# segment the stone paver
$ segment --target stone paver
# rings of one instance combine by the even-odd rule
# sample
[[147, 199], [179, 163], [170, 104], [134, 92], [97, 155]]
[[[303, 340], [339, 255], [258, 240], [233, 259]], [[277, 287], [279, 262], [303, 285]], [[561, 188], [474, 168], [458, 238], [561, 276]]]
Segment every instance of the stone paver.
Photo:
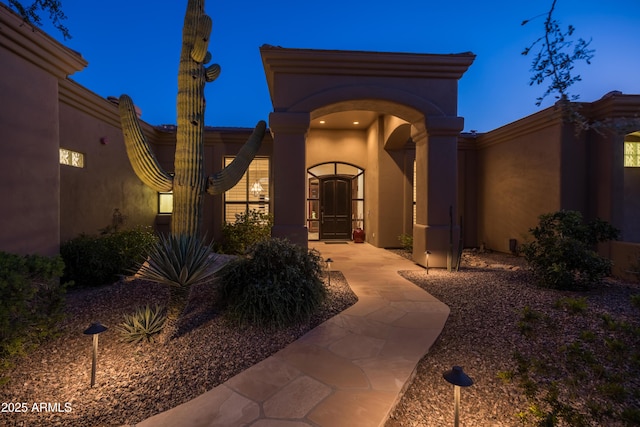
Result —
[[240, 426], [263, 427], [330, 427], [382, 426], [413, 376], [418, 362], [427, 352], [440, 333], [449, 314], [449, 308], [429, 294], [398, 275], [397, 270], [420, 269], [415, 264], [398, 256], [366, 244], [327, 245], [321, 242], [314, 242], [309, 245], [319, 250], [323, 258], [333, 258], [332, 268], [342, 272], [359, 299], [355, 305], [319, 326], [282, 350], [199, 397], [137, 424], [138, 427], [182, 426], [187, 427]]

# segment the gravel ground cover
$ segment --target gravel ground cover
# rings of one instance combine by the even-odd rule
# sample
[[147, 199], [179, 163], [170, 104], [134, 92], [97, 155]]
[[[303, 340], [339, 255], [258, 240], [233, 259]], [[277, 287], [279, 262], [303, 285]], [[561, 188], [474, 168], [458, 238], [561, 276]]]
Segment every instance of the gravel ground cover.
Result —
[[[442, 374], [458, 364], [474, 381], [474, 385], [461, 390], [460, 426], [533, 426], [538, 420], [530, 410], [532, 403], [547, 409], [543, 392], [555, 380], [559, 385], [559, 401], [568, 405], [577, 417], [573, 421], [556, 425], [618, 426], [639, 425], [638, 420], [620, 421], [619, 415], [613, 418], [601, 415], [607, 413], [620, 414], [625, 409], [637, 415], [640, 408], [640, 339], [640, 311], [629, 303], [631, 295], [640, 294], [640, 285], [606, 279], [599, 289], [579, 293], [544, 290], [534, 286], [522, 258], [501, 254], [465, 252], [460, 272], [454, 273], [433, 269], [428, 272], [400, 272], [408, 279], [448, 305], [452, 311], [440, 337], [418, 365], [416, 376], [387, 422], [385, 427], [453, 425], [453, 387], [443, 379]], [[520, 385], [522, 376], [509, 377], [521, 366], [513, 355], [517, 352], [526, 360], [535, 360], [530, 377], [538, 382], [540, 392], [534, 400], [528, 399]], [[586, 309], [576, 302], [585, 297]], [[578, 414], [586, 415], [581, 422]]]
[[[630, 295], [640, 294], [640, 285], [606, 280], [599, 289], [584, 293], [557, 292], [533, 287], [522, 258], [502, 254], [465, 252], [460, 273], [450, 273], [440, 270], [399, 272], [450, 306], [451, 314], [439, 339], [417, 367], [416, 375], [385, 427], [453, 425], [453, 387], [441, 378], [454, 364], [462, 366], [476, 384], [462, 390], [461, 426], [534, 426], [534, 418], [529, 412], [532, 402], [525, 395], [516, 378], [504, 382], [505, 373], [517, 371], [515, 350], [530, 358], [557, 360], [565, 370], [548, 374], [566, 378], [569, 362], [566, 344], [577, 340], [585, 329], [596, 331], [590, 345], [595, 347], [618, 333], [603, 326], [622, 325], [637, 334], [626, 334], [616, 353], [627, 357], [597, 359], [604, 370], [585, 369], [579, 383], [584, 385], [562, 397], [580, 411], [586, 412], [596, 404], [620, 412], [622, 406], [640, 408], [639, 362], [637, 332], [640, 328], [638, 311], [629, 304]], [[330, 298], [319, 314], [306, 324], [279, 331], [229, 327], [216, 309], [214, 288], [205, 286], [195, 289], [186, 323], [188, 332], [164, 346], [150, 345], [133, 346], [119, 342], [114, 326], [122, 320], [122, 315], [145, 303], [162, 303], [168, 295], [163, 287], [138, 280], [70, 294], [67, 301], [68, 313], [61, 337], [41, 347], [9, 372], [12, 381], [0, 389], [1, 402], [26, 402], [31, 410], [33, 403], [50, 403], [49, 411], [0, 414], [0, 426], [116, 426], [133, 423], [192, 399], [273, 353], [355, 302], [356, 298], [339, 272], [332, 272]], [[96, 387], [90, 388], [91, 339], [81, 332], [93, 321], [99, 321], [111, 328], [100, 336], [100, 352]], [[619, 381], [625, 391], [621, 399], [611, 399], [599, 378], [592, 378], [598, 374]], [[588, 309], [581, 313], [573, 313], [568, 304], [556, 306], [561, 299], [586, 299]], [[524, 307], [536, 314], [527, 325], [532, 329], [526, 336], [521, 333]], [[585, 425], [611, 426], [639, 425], [602, 418]], [[526, 414], [524, 421], [517, 413]], [[635, 356], [636, 364], [628, 364]]]
[[[355, 303], [357, 299], [340, 272], [333, 271], [328, 298], [316, 315], [306, 323], [279, 330], [230, 326], [216, 308], [215, 286], [202, 285], [193, 289], [189, 310], [185, 320], [185, 333], [163, 345], [153, 344], [133, 345], [120, 342], [115, 326], [121, 322], [123, 313], [131, 313], [139, 306], [165, 302], [169, 292], [163, 286], [139, 280], [125, 281], [101, 288], [70, 293], [67, 298], [67, 315], [60, 337], [40, 347], [8, 372], [11, 381], [0, 388], [0, 401], [8, 404], [0, 415], [0, 426], [44, 427], [49, 426], [97, 427], [133, 424], [198, 396], [281, 349], [314, 327]], [[92, 338], [81, 333], [95, 320], [110, 328], [99, 336], [99, 355], [95, 386], [90, 388]], [[15, 409], [28, 409], [18, 414]]]

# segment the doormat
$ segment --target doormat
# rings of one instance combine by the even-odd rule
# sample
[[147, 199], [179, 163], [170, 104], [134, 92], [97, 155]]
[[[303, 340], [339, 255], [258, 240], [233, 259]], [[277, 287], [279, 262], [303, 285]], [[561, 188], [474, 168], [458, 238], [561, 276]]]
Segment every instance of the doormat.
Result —
[[348, 242], [346, 241], [326, 241], [323, 243], [328, 244], [348, 244]]

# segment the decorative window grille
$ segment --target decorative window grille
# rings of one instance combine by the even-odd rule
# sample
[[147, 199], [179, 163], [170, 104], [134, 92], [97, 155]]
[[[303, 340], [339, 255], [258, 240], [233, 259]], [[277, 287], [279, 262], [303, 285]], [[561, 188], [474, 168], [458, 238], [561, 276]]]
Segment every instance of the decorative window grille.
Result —
[[78, 168], [84, 168], [84, 154], [67, 149], [63, 148], [59, 148], [59, 162], [61, 165], [65, 165]]
[[626, 141], [624, 144], [624, 167], [640, 167], [640, 142], [630, 142]]

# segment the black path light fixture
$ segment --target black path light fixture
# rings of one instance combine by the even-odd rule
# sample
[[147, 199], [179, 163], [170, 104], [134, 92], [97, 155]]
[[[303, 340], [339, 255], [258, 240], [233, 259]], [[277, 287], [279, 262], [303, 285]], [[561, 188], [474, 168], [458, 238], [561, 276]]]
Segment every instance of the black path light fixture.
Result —
[[426, 274], [429, 274], [429, 256], [431, 253], [432, 252], [428, 251], [429, 250], [425, 251], [426, 261]]
[[333, 262], [334, 261], [330, 258], [327, 258], [325, 261], [327, 268], [328, 274], [327, 272], [328, 278], [328, 284], [330, 287], [331, 283], [331, 265]]
[[91, 324], [83, 333], [87, 335], [93, 335], [93, 354], [92, 359], [91, 382], [91, 387], [93, 387], [95, 383], [95, 378], [97, 362], [98, 342], [98, 335], [103, 332], [109, 329], [98, 322]]
[[443, 373], [443, 378], [448, 382], [454, 385], [454, 427], [459, 427], [459, 417], [460, 395], [460, 387], [468, 387], [473, 384], [473, 380], [468, 376], [464, 373], [462, 367], [458, 366], [454, 366], [451, 370]]

